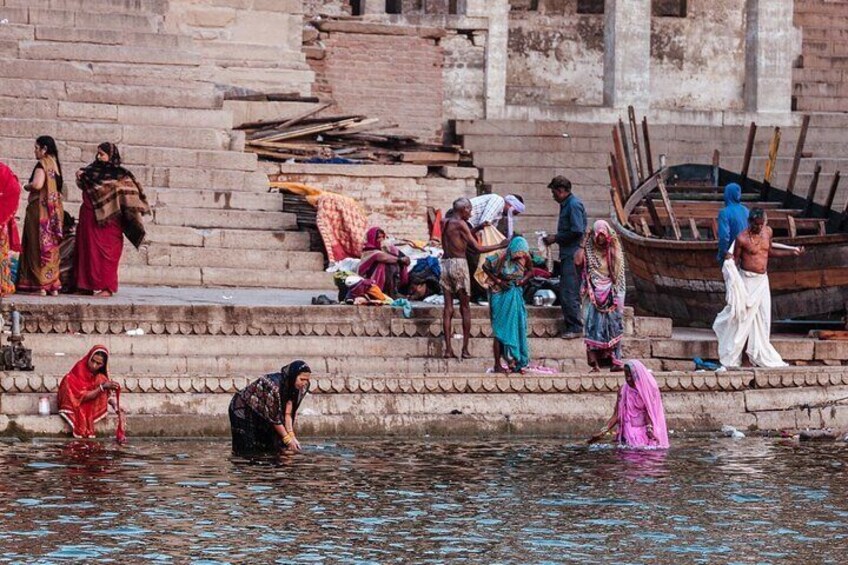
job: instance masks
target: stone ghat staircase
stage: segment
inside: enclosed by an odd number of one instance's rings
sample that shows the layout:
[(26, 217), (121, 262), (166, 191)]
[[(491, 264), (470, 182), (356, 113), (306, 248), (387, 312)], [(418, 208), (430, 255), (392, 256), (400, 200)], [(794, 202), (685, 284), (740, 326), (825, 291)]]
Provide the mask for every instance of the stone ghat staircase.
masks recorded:
[(848, 24), (848, 3), (844, 0), (794, 0), (794, 25), (802, 29), (802, 53), (797, 65), (793, 70), (793, 108), (799, 111), (815, 111), (844, 112), (848, 111), (848, 84), (845, 80), (845, 74), (848, 69), (848, 47), (845, 41)]
[[(547, 184), (553, 176), (563, 174), (571, 179), (577, 195), (582, 199), (591, 218), (608, 217), (610, 213), (609, 178), (607, 167), (612, 146), (611, 130), (617, 117), (609, 113), (610, 123), (587, 123), (576, 109), (572, 118), (563, 121), (487, 120), (457, 122), (456, 129), (464, 146), (473, 152), (475, 165), (480, 168), (484, 182), (492, 185), (493, 191), (502, 194), (513, 192), (524, 195), (528, 210), (517, 220), (519, 229), (531, 235), (536, 229), (554, 232), (559, 207), (552, 199)], [(703, 117), (703, 125), (659, 125), (659, 119), (671, 121), (693, 117), (661, 115), (649, 117), (651, 145), (655, 169), (660, 154), (665, 154), (669, 165), (687, 163), (711, 163), (714, 150), (719, 149), (721, 167), (733, 171), (741, 171), (750, 118), (718, 115)], [(805, 197), (812, 178), (815, 161), (822, 161), (822, 174), (815, 200), (821, 204), (825, 201), (833, 173), (840, 169), (844, 175), (848, 169), (848, 154), (844, 151), (848, 141), (848, 116), (841, 114), (813, 114), (804, 149), (807, 156), (802, 160), (794, 192)], [(786, 186), (798, 137), (801, 115), (794, 115), (795, 125), (781, 125), (782, 134), (773, 186)], [(751, 178), (762, 179), (774, 127), (761, 121), (758, 128), (750, 169)], [(842, 211), (848, 200), (848, 188), (842, 182), (832, 208)]]
[[(416, 308), (410, 320), (387, 308), (296, 306), (144, 305), (76, 304), (53, 305), (40, 303), (18, 304), (25, 317), (26, 345), (34, 349), (36, 372), (0, 375), (0, 432), (16, 434), (61, 434), (60, 419), (34, 416), (41, 395), (53, 400), (60, 377), (96, 343), (111, 348), (110, 371), (126, 390), (122, 400), (129, 413), (133, 435), (219, 435), (227, 433), (226, 407), (233, 393), (249, 381), (295, 358), (304, 358), (314, 370), (314, 392), (301, 415), (304, 433), (339, 434), (409, 433), (453, 434), (489, 432), (582, 434), (596, 428), (610, 413), (621, 374), (589, 374), (581, 341), (555, 339), (560, 317), (557, 309), (530, 308), (530, 330), (534, 361), (556, 369), (554, 374), (495, 376), (486, 373), (491, 345), (486, 309), (473, 307), (472, 361), (443, 360), (439, 308)], [(848, 411), (789, 409), (795, 405), (844, 397), (848, 392), (848, 343), (776, 338), (778, 349), (795, 363), (817, 364), (770, 371), (748, 370), (719, 374), (691, 372), (693, 355), (715, 356), (715, 341), (703, 333), (674, 334), (667, 319), (634, 317), (627, 311), (625, 355), (642, 359), (657, 372), (672, 425), (679, 429), (713, 430), (724, 424), (763, 429), (848, 424)], [(129, 335), (125, 332), (141, 328), (144, 335)]]
[[(227, 87), (229, 58), (209, 54), (227, 48), (227, 40), (199, 43), (187, 35), (165, 32), (169, 1), (153, 0), (0, 0), (0, 37), (0, 157), (25, 181), (34, 163), (31, 146), (38, 135), (51, 135), (57, 139), (67, 182), (66, 208), (76, 216), (81, 195), (73, 184), (73, 171), (92, 160), (98, 142), (118, 142), (125, 162), (146, 189), (154, 213), (148, 220), (150, 246), (140, 253), (128, 247), (121, 269), (121, 283), (191, 286), (247, 286), (293, 288), (328, 288), (331, 278), (322, 274), (322, 255), (308, 252), (308, 237), (296, 231), (296, 216), (284, 210), (281, 195), (267, 193), (267, 180), (254, 155), (243, 153), (243, 134), (232, 131), (232, 114), (222, 109), (221, 87)], [(309, 90), (302, 79), (279, 90)], [(261, 66), (261, 61), (243, 60), (243, 66)], [(261, 52), (257, 59), (267, 59), (269, 53)], [(234, 40), (233, 48), (245, 46)]]

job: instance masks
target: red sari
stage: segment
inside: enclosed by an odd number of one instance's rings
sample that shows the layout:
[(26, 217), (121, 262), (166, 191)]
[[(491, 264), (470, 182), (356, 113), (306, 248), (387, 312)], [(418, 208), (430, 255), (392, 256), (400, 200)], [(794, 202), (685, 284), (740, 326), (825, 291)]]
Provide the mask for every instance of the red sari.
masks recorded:
[(114, 294), (118, 291), (118, 269), (123, 249), (123, 228), (120, 215), (113, 216), (102, 225), (98, 225), (91, 199), (87, 192), (83, 191), (82, 204), (80, 210), (76, 234), (74, 264), (74, 273), (77, 290), (96, 291), (108, 291)]
[[(59, 386), (58, 397), (59, 413), (71, 426), (74, 437), (79, 438), (95, 438), (94, 424), (106, 416), (108, 404), (108, 394), (101, 394), (88, 401), (83, 400), (84, 395), (109, 381), (108, 372), (108, 350), (103, 346), (97, 345), (90, 350), (87, 355), (78, 361), (71, 370), (62, 380)], [(95, 374), (91, 372), (88, 366), (89, 359), (96, 353), (103, 353), (106, 357), (106, 361), (100, 373)]]
[(21, 186), (17, 177), (5, 164), (0, 163), (0, 296), (8, 295), (15, 292), (15, 286), (11, 274), (11, 252), (20, 252), (21, 244), (15, 220), (15, 214), (17, 210), (21, 191)]

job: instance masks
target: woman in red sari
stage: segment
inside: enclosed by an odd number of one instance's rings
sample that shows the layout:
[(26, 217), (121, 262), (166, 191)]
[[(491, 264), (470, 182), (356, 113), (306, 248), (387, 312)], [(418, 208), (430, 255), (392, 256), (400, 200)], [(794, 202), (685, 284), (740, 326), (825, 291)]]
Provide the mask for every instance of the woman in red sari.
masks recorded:
[(111, 395), (111, 391), (117, 391), (121, 388), (117, 383), (109, 379), (107, 366), (109, 353), (105, 346), (97, 345), (90, 350), (87, 355), (78, 361), (67, 375), (60, 382), (58, 393), (59, 414), (70, 424), (74, 438), (95, 438), (94, 425), (107, 415), (107, 405), (117, 406)]
[(138, 249), (146, 235), (140, 216), (149, 212), (149, 207), (141, 187), (131, 173), (121, 165), (121, 157), (116, 145), (107, 142), (99, 145), (94, 162), (77, 172), (77, 183), (83, 194), (76, 234), (74, 265), (73, 269), (77, 290), (103, 297), (111, 297), (118, 289), (118, 269), (123, 249), (123, 238), (125, 234)]
[(394, 246), (385, 245), (386, 233), (380, 227), (372, 227), (367, 232), (360, 264), (358, 270), (358, 274), (365, 278), (373, 280), (383, 293), (393, 298), (397, 298), (398, 290), (407, 286), (408, 282), (408, 270), (410, 259), (402, 255)]
[(15, 215), (20, 197), (21, 187), (19, 180), (9, 167), (0, 162), (0, 297), (15, 293), (15, 285), (11, 274), (12, 252), (20, 252), (21, 244), (15, 220)]

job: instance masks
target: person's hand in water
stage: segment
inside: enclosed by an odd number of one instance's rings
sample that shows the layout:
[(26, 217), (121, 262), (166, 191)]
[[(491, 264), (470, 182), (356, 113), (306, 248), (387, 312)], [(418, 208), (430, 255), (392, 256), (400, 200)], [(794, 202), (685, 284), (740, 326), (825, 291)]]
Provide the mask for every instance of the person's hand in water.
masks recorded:
[(288, 447), (289, 450), (293, 452), (297, 452), (301, 451), (301, 446), (299, 442), (296, 438), (293, 438), (287, 447)]

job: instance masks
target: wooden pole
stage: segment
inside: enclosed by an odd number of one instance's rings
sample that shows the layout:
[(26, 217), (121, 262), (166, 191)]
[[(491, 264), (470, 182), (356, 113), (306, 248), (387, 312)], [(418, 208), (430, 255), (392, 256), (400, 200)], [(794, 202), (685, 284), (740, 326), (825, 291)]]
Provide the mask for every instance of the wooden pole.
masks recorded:
[(646, 177), (642, 162), (642, 156), (639, 141), (639, 134), (633, 106), (628, 106), (628, 116), (632, 143), (635, 155), (636, 168), (640, 186)]
[(618, 174), (619, 184), (625, 199), (629, 197), (633, 189), (630, 184), (629, 177), (626, 171), (624, 163), (624, 150), (620, 135), (619, 127), (613, 126), (612, 134)]
[(815, 164), (814, 173), (810, 185), (807, 196), (803, 215), (806, 217), (810, 216), (814, 202), (815, 196), (817, 191), (817, 187), (822, 167), (821, 161), (817, 161)]
[(802, 155), (810, 120), (810, 115), (804, 115), (793, 159), (792, 167), (787, 185), (783, 203), (784, 207), (788, 206), (790, 200), (793, 193)]
[(647, 117), (643, 117), (642, 124), (644, 147), (645, 145), (645, 153), (647, 172), (647, 176), (651, 176), (655, 173), (654, 169), (650, 142), (649, 127)]
[(610, 191), (615, 213), (619, 223), (623, 226), (627, 225), (627, 219), (625, 215), (621, 198), (618, 188), (618, 184), (613, 166), (612, 164), (608, 166), (608, 171), (610, 179)]
[(629, 175), (631, 190), (636, 190), (640, 183), (634, 162), (632, 158), (633, 150), (631, 142), (623, 122), (620, 118), (618, 126), (620, 131), (620, 138), (622, 142), (624, 153), (624, 165)]
[(832, 208), (833, 204), (840, 180), (840, 172), (836, 171), (831, 183), (829, 191), (825, 204), (825, 215), (830, 214), (829, 213)]
[(743, 182), (742, 185), (743, 191), (747, 183), (749, 167), (752, 155), (757, 129), (756, 123), (752, 121), (750, 125), (742, 167), (741, 174)]
[(775, 127), (769, 150), (768, 159), (766, 164), (762, 191), (761, 192), (761, 200), (767, 200), (770, 189), (770, 184), (773, 176), (780, 144), (781, 135), (781, 131), (779, 127)]
[(678, 241), (682, 239), (681, 231), (672, 207), (672, 205), (667, 192), (664, 181), (661, 175), (657, 177), (657, 185), (663, 204), (665, 208), (675, 237)]

